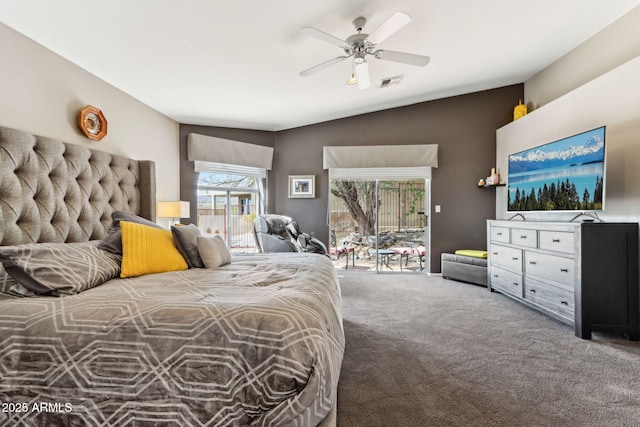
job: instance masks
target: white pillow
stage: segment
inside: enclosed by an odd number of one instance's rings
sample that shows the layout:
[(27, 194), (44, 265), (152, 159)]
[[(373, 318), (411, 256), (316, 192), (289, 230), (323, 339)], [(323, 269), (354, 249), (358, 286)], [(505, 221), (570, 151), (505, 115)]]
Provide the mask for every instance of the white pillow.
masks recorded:
[(220, 235), (216, 235), (212, 238), (201, 236), (197, 236), (197, 245), (200, 256), (206, 268), (215, 268), (231, 263), (231, 255), (225, 242)]

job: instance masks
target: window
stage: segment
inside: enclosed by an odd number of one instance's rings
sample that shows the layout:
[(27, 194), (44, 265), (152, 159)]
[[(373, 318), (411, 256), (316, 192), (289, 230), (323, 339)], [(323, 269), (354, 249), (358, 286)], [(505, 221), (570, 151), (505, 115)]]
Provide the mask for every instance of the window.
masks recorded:
[(257, 252), (253, 231), (253, 222), (257, 214), (264, 211), (264, 188), (266, 188), (266, 177), (233, 173), (228, 166), (217, 168), (212, 164), (199, 164), (196, 169), (199, 173), (197, 188), (197, 223), (203, 235), (211, 236), (218, 234), (222, 236), (232, 250), (247, 252)]
[(194, 162), (194, 171), (200, 173), (197, 187), (198, 225), (204, 235), (221, 234), (230, 248), (245, 251), (255, 251), (256, 247), (253, 235), (253, 220), (257, 214), (266, 212), (267, 171), (271, 169), (274, 149), (270, 147), (192, 133), (188, 135), (187, 159)]

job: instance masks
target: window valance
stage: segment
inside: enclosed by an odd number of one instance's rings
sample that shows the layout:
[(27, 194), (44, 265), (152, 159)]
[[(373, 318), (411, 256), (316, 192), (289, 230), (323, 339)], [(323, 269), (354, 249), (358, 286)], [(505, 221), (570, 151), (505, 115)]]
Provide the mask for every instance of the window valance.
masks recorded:
[(354, 168), (389, 168), (412, 167), (438, 167), (438, 144), (423, 144), (421, 145), (394, 145), (372, 146), (327, 146), (323, 147), (323, 169)]
[(274, 148), (270, 147), (202, 135), (192, 133), (188, 135), (188, 160), (240, 166), (244, 166), (271, 170), (273, 157)]

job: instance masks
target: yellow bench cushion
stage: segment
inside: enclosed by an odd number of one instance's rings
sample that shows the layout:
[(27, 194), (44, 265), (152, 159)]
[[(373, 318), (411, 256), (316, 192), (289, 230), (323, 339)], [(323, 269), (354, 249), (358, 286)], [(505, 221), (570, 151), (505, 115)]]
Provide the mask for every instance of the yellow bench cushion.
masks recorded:
[(487, 251), (481, 250), (476, 250), (467, 249), (463, 250), (456, 250), (455, 253), (457, 255), (473, 257), (478, 258), (482, 258), (486, 259), (487, 257)]

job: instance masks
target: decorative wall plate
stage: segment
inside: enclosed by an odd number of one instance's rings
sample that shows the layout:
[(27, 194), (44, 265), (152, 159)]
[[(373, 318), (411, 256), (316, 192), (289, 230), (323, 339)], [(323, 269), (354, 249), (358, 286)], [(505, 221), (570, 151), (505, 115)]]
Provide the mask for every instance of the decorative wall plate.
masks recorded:
[(107, 121), (102, 112), (93, 106), (88, 105), (80, 111), (78, 118), (78, 124), (83, 134), (90, 139), (100, 141), (107, 133)]

